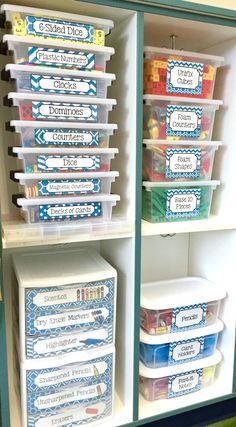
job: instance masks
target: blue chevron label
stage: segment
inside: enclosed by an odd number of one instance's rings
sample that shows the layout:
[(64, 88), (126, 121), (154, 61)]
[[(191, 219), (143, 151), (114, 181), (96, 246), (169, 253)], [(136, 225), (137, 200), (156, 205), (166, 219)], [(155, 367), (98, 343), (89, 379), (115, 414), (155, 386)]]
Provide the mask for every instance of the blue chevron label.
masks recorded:
[(79, 179), (75, 180), (42, 180), (38, 181), (38, 195), (41, 196), (58, 195), (81, 194), (99, 193), (101, 190), (101, 179)]
[(168, 398), (171, 398), (200, 390), (202, 381), (203, 370), (201, 369), (200, 369), (192, 371), (181, 374), (169, 376), (168, 381)]
[(28, 47), (28, 57), (29, 63), (36, 64), (52, 66), (70, 68), (75, 68), (79, 70), (93, 70), (95, 67), (95, 55), (92, 53), (58, 49), (45, 48), (37, 47)]
[(195, 304), (188, 306), (179, 307), (172, 309), (172, 313), (171, 332), (178, 332), (190, 329), (203, 327), (205, 326), (207, 305), (206, 302), (201, 304)]
[(187, 359), (189, 361), (201, 359), (204, 355), (204, 349), (205, 337), (200, 337), (193, 339), (179, 341), (171, 343), (170, 344), (169, 346), (168, 365), (172, 365), (186, 363)]
[(35, 119), (51, 119), (66, 120), (89, 121), (97, 121), (97, 105), (89, 104), (77, 104), (46, 102), (40, 102), (32, 101), (32, 117)]
[(82, 146), (86, 147), (87, 146), (99, 146), (99, 132), (93, 131), (82, 130), (64, 129), (35, 129), (35, 145), (51, 145)]
[(202, 63), (187, 62), (185, 61), (167, 60), (167, 70), (166, 91), (170, 93), (181, 94), (186, 94), (190, 95), (192, 94), (197, 95), (201, 95), (202, 93), (203, 67)]
[(196, 138), (200, 136), (201, 128), (202, 111), (202, 107), (194, 107), (182, 105), (167, 105), (166, 114), (166, 136), (192, 137)]
[(83, 41), (81, 42), (92, 43), (93, 41), (93, 33), (94, 31), (93, 26), (89, 25), (82, 24), (75, 22), (64, 21), (55, 19), (48, 18), (44, 18), (33, 16), (26, 16), (26, 33), (30, 35), (45, 37), (55, 38), (59, 38), (64, 40)]
[(31, 87), (32, 91), (36, 92), (57, 93), (69, 94), (82, 95), (91, 95), (96, 96), (97, 92), (97, 84), (96, 80), (80, 79), (62, 77), (38, 75), (34, 74), (35, 75), (31, 75)]
[(201, 151), (201, 149), (193, 148), (185, 149), (179, 149), (171, 148), (166, 150), (166, 169), (165, 176), (168, 178), (198, 178), (200, 175)]
[(101, 166), (101, 155), (87, 155), (71, 156), (51, 155), (49, 156), (43, 155), (37, 157), (37, 167), (39, 172), (45, 172), (49, 171), (54, 172), (62, 170), (62, 171), (71, 170), (89, 171), (94, 170), (99, 170)]
[(71, 220), (81, 219), (95, 217), (102, 217), (102, 202), (89, 202), (87, 203), (54, 204), (46, 205), (39, 205), (39, 221), (61, 221), (70, 219)]
[(180, 189), (182, 190), (177, 189), (169, 190), (167, 191), (166, 214), (166, 218), (170, 219), (173, 218), (182, 218), (195, 217), (199, 216), (200, 212), (199, 210), (200, 206), (201, 196), (201, 189), (185, 189)]

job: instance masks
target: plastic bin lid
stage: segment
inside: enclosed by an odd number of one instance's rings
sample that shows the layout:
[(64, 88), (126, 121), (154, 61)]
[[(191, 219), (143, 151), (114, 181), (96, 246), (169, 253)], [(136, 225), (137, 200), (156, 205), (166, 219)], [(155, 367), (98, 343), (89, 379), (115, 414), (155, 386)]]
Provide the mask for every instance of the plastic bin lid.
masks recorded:
[(186, 181), (182, 182), (178, 181), (172, 182), (169, 181), (157, 182), (143, 181), (143, 186), (147, 191), (151, 191), (152, 188), (156, 188), (161, 187), (159, 188), (172, 187), (172, 188), (179, 187), (183, 187), (181, 188), (190, 187), (194, 187), (211, 186), (214, 190), (218, 184), (219, 185), (220, 185), (220, 181), (214, 180), (209, 180), (207, 181)]
[(102, 105), (113, 106), (117, 104), (116, 99), (110, 99), (82, 97), (74, 95), (73, 96), (69, 95), (53, 94), (36, 94), (32, 93), (14, 92), (10, 92), (8, 95), (8, 99), (12, 99), (15, 101), (23, 101), (28, 100), (33, 101), (37, 101), (56, 102), (60, 103), (81, 104)]
[(59, 204), (72, 203), (76, 203), (99, 202), (116, 202), (120, 200), (120, 196), (115, 194), (90, 194), (92, 195), (80, 196), (75, 196), (71, 197), (66, 196), (62, 197), (46, 197), (28, 198), (30, 199), (24, 198), (20, 198), (22, 197), (17, 198), (17, 204), (22, 207), (25, 207), (38, 205)]
[(168, 140), (148, 139), (143, 139), (143, 145), (145, 145), (147, 149), (152, 149), (154, 146), (159, 145), (168, 145), (175, 146), (182, 145), (189, 146), (190, 149), (193, 146), (213, 146), (217, 147), (222, 145), (222, 141), (209, 141), (181, 140), (174, 140), (172, 141), (168, 139)]
[[(201, 59), (207, 61), (213, 62), (220, 63), (224, 62), (224, 57), (207, 54), (198, 52), (192, 52), (181, 50), (176, 50), (165, 48), (146, 46), (144, 46), (144, 53), (147, 53), (154, 54), (158, 53), (166, 55), (176, 55), (185, 56), (190, 58)], [(217, 66), (217, 64), (214, 65)]]
[(170, 366), (159, 368), (149, 368), (145, 366), (141, 361), (139, 367), (139, 374), (144, 377), (156, 379), (178, 374), (190, 372), (194, 370), (202, 369), (208, 367), (214, 366), (221, 362), (222, 358), (222, 353), (217, 349), (211, 356), (207, 357), (194, 361), (177, 365)]
[(67, 172), (51, 173), (21, 173), (17, 172), (13, 175), (16, 180), (23, 181), (31, 180), (54, 179), (63, 179), (61, 180), (67, 179), (65, 180), (72, 179), (84, 179), (105, 178), (103, 179), (110, 178), (115, 178), (119, 176), (119, 172), (117, 171), (112, 171), (108, 172), (87, 172), (83, 173), (79, 172), (72, 172), (65, 173)]
[(177, 102), (181, 104), (188, 104), (190, 103), (203, 105), (209, 107), (207, 106), (215, 107), (215, 109), (219, 109), (219, 105), (223, 105), (223, 100), (207, 99), (192, 98), (190, 97), (184, 98), (180, 96), (174, 96), (158, 95), (146, 94), (148, 95), (143, 95), (143, 99), (145, 103), (149, 102), (150, 104), (155, 102), (156, 101)]
[(155, 345), (159, 345), (167, 343), (174, 343), (172, 342), (187, 340), (218, 333), (222, 331), (224, 327), (224, 325), (222, 321), (218, 319), (214, 324), (200, 328), (196, 328), (191, 330), (186, 330), (186, 331), (170, 333), (161, 335), (151, 335), (147, 333), (142, 329), (140, 329), (140, 342), (147, 344)]
[(92, 247), (88, 247), (83, 249), (81, 248), (70, 250), (65, 250), (65, 248), (61, 250), (54, 248), (54, 251), (42, 251), (18, 253), (13, 256), (13, 263), (19, 286), (24, 288), (55, 287), (102, 280), (109, 278), (116, 277), (118, 272), (99, 254)]
[(15, 127), (15, 132), (19, 132), (21, 128), (43, 128), (43, 130), (49, 129), (59, 129), (64, 128), (62, 129), (89, 130), (94, 130), (98, 131), (99, 130), (108, 132), (116, 130), (118, 128), (117, 124), (90, 123), (86, 123), (72, 122), (69, 123), (64, 121), (63, 122), (57, 121), (37, 121), (35, 120), (31, 121), (17, 120), (13, 120), (9, 122), (11, 127)]
[(95, 155), (98, 154), (110, 154), (114, 155), (119, 153), (119, 149), (117, 148), (94, 148), (72, 147), (63, 147), (57, 146), (59, 147), (52, 147), (47, 148), (43, 147), (14, 147), (12, 148), (12, 152), (18, 154), (49, 154), (47, 155), (56, 154), (78, 154), (76, 155), (85, 154)]
[(146, 283), (143, 283), (141, 287), (141, 307), (153, 310), (163, 310), (178, 307), (188, 306), (188, 305), (204, 303), (221, 300), (226, 296), (226, 291), (221, 287), (201, 277), (185, 277), (183, 278), (179, 278)]

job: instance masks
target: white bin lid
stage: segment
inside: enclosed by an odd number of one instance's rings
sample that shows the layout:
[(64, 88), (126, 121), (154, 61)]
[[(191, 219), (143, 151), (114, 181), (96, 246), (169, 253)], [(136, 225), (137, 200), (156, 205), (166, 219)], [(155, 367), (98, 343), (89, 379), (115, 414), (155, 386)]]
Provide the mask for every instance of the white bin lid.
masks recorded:
[(143, 145), (150, 150), (157, 145), (165, 145), (176, 146), (180, 145), (187, 146), (190, 148), (193, 146), (204, 146), (215, 147), (217, 148), (222, 145), (222, 141), (209, 141), (189, 140), (174, 140), (172, 141), (168, 139), (168, 140), (148, 139), (143, 139)]
[(141, 361), (139, 367), (139, 374), (144, 377), (148, 378), (152, 378), (154, 379), (166, 377), (171, 375), (175, 375), (183, 373), (216, 365), (221, 362), (222, 358), (222, 353), (218, 350), (216, 350), (213, 355), (202, 359), (178, 365), (169, 366), (160, 368), (149, 368), (145, 366)]
[(28, 198), (30, 199), (24, 198), (18, 198), (17, 200), (17, 204), (22, 207), (33, 206), (37, 205), (59, 204), (72, 203), (76, 203), (99, 202), (111, 202), (115, 203), (120, 200), (120, 196), (119, 195), (111, 194), (89, 194), (91, 195), (81, 196), (75, 196), (69, 197), (71, 196), (57, 197), (46, 197)]
[(223, 62), (224, 62), (224, 57), (207, 54), (198, 52), (194, 52), (181, 50), (176, 50), (165, 48), (146, 46), (144, 46), (144, 54), (158, 54), (158, 53), (166, 55), (178, 55), (183, 57), (184, 56), (195, 59), (201, 59), (205, 62), (210, 61), (211, 63), (215, 63), (216, 68), (218, 66)]
[(143, 95), (143, 100), (144, 100), (146, 104), (150, 105), (153, 103), (160, 101), (172, 102), (176, 102), (182, 104), (199, 104), (205, 107), (209, 107), (210, 106), (214, 108), (212, 109), (218, 110), (220, 105), (224, 105), (222, 100), (208, 99), (203, 99), (187, 97), (176, 96), (156, 95), (151, 95), (146, 94), (148, 95)]
[(147, 333), (142, 329), (140, 329), (140, 342), (147, 344), (155, 345), (159, 345), (169, 343), (174, 343), (172, 342), (187, 340), (218, 333), (223, 330), (224, 326), (223, 322), (218, 319), (214, 324), (200, 328), (197, 328), (180, 332), (171, 333), (159, 335), (151, 335)]
[(143, 181), (142, 185), (144, 186), (147, 191), (151, 191), (152, 188), (159, 188), (157, 187), (164, 188), (168, 187), (172, 188), (179, 187), (183, 188), (188, 187), (196, 187), (211, 186), (214, 190), (218, 184), (219, 185), (220, 185), (220, 181), (214, 180), (211, 180), (207, 181), (182, 181), (184, 182), (176, 181), (171, 181), (173, 182), (167, 181), (159, 182)]
[(93, 281), (97, 281), (118, 276), (117, 272), (111, 265), (92, 248), (87, 247), (83, 249), (81, 248), (70, 250), (58, 250), (54, 248), (54, 251), (48, 251), (26, 252), (13, 255), (13, 262), (19, 286), (26, 288), (53, 287), (69, 285)]
[(62, 129), (89, 130), (94, 130), (99, 131), (99, 130), (107, 132), (112, 132), (118, 128), (117, 124), (90, 123), (86, 123), (72, 122), (68, 123), (67, 121), (62, 122), (58, 121), (36, 121), (12, 120), (10, 122), (10, 126), (15, 127), (15, 131), (18, 132), (22, 129), (27, 128), (32, 128), (34, 129), (43, 128), (44, 130), (49, 129), (59, 129), (64, 128)]
[(226, 291), (212, 282), (200, 277), (186, 277), (169, 280), (167, 280), (145, 283), (143, 283), (141, 287), (141, 307), (152, 310), (159, 310), (170, 309), (176, 307), (181, 307), (196, 304), (204, 303), (221, 300), (226, 296)]
[(19, 102), (27, 100), (32, 101), (39, 101), (65, 103), (75, 104), (79, 104), (104, 105), (111, 108), (118, 103), (115, 99), (96, 98), (94, 97), (91, 98), (87, 97), (82, 97), (74, 95), (73, 96), (69, 95), (53, 94), (37, 94), (33, 93), (13, 92), (9, 92), (8, 95), (8, 99), (13, 99), (13, 100), (17, 106)]
[(117, 171), (112, 171), (108, 172), (75, 172), (70, 173), (72, 172), (65, 173), (67, 172), (51, 173), (22, 173), (16, 172), (14, 175), (15, 179), (21, 181), (33, 180), (52, 179), (52, 180), (57, 179), (67, 180), (70, 179), (87, 179), (102, 178), (106, 179), (106, 178), (110, 179), (115, 178), (119, 176), (119, 172)]
[(12, 149), (13, 153), (25, 155), (23, 154), (49, 154), (47, 155), (56, 154), (77, 154), (75, 155), (85, 154), (94, 155), (99, 154), (103, 155), (104, 154), (114, 155), (119, 153), (119, 149), (117, 148), (93, 148), (73, 147), (57, 147), (47, 148), (43, 147), (13, 147)]

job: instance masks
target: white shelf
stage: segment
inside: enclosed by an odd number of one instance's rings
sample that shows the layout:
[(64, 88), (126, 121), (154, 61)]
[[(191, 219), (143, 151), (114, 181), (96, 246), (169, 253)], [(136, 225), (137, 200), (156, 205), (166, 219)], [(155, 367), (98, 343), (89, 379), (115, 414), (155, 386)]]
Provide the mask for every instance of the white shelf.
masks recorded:
[(219, 230), (223, 230), (236, 229), (236, 218), (225, 218), (214, 215), (211, 215), (208, 219), (200, 220), (196, 220), (179, 222), (161, 223), (150, 223), (142, 219), (142, 236), (162, 235), (167, 234), (187, 233), (192, 232), (212, 231)]

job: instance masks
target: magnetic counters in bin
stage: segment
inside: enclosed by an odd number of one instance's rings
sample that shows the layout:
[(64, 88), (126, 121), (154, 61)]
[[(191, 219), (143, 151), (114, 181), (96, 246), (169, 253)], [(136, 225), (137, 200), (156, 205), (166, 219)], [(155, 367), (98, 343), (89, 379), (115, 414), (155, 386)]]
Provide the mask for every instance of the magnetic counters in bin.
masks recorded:
[(202, 141), (182, 141), (152, 140), (148, 139), (143, 141), (143, 158), (142, 171), (143, 179), (156, 182), (161, 181), (167, 181), (171, 180), (175, 181), (200, 180), (210, 180), (211, 178), (214, 161), (215, 153), (218, 148), (222, 143), (217, 141), (208, 142)]
[(171, 334), (154, 336), (147, 333), (142, 329), (140, 331), (140, 359), (145, 366), (154, 369), (188, 362), (210, 356), (214, 353), (216, 347), (219, 334), (223, 329), (223, 323), (221, 320), (217, 320), (214, 324), (193, 330), (173, 333)]
[(61, 120), (70, 121), (107, 123), (109, 111), (111, 111), (116, 104), (116, 99), (108, 99), (83, 97), (74, 95), (73, 98), (69, 95), (25, 93), (21, 92), (10, 92), (4, 101), (5, 105), (14, 106), (18, 106), (19, 119), (28, 121), (35, 120)]
[(44, 9), (40, 9), (32, 7), (27, 7), (16, 5), (3, 4), (1, 7), (1, 13), (5, 14), (6, 28), (11, 30), (11, 34), (18, 36), (25, 36), (56, 40), (60, 43), (60, 40), (66, 40), (72, 43), (80, 43), (93, 44), (103, 46), (105, 43), (105, 35), (111, 31), (114, 25), (113, 21), (109, 20), (86, 16)]
[(198, 181), (186, 181), (182, 182), (176, 181), (155, 182), (145, 181), (143, 183), (142, 198), (142, 218), (147, 221), (153, 223), (207, 219), (209, 216), (211, 207), (213, 192), (220, 183), (221, 182), (212, 180)]
[(209, 141), (211, 140), (215, 116), (215, 113), (223, 103), (221, 100), (205, 100), (190, 98), (186, 99), (179, 97), (173, 97), (158, 95), (144, 95), (143, 136), (145, 139), (164, 140), (188, 140)]
[(153, 401), (163, 399), (175, 398), (186, 394), (199, 391), (213, 383), (215, 378), (215, 373), (217, 365), (222, 361), (222, 356), (218, 349), (214, 354), (206, 358), (175, 366), (171, 366), (154, 369), (148, 368), (140, 362), (139, 379), (139, 390), (146, 400)]
[(64, 69), (70, 69), (92, 71), (94, 70), (102, 72), (106, 72), (106, 64), (115, 52), (114, 48), (108, 47), (83, 44), (73, 44), (68, 41), (60, 41), (48, 39), (42, 39), (38, 38), (36, 42), (35, 37), (24, 36), (20, 36), (5, 34), (3, 37), (3, 42), (7, 50), (13, 53), (14, 63), (32, 66), (45, 66), (56, 67)]
[(101, 72), (82, 71), (59, 69), (47, 66), (36, 66), (33, 68), (27, 65), (13, 64), (7, 64), (3, 73), (6, 79), (14, 80), (16, 84), (16, 90), (19, 92), (46, 93), (53, 93), (75, 95), (88, 96), (102, 98), (107, 98), (107, 90), (115, 79), (115, 75)]
[(112, 124), (86, 123), (82, 124), (77, 122), (70, 122), (69, 126), (66, 122), (56, 122), (38, 121), (12, 120), (7, 127), (8, 130), (13, 130), (20, 135), (20, 138), (22, 147), (66, 147), (101, 148), (109, 148), (110, 136), (112, 136), (117, 128), (117, 124)]
[(218, 317), (221, 301), (225, 298), (226, 294), (225, 290), (221, 287), (205, 279), (197, 277), (185, 277), (176, 279), (151, 282), (142, 284), (141, 291), (141, 326), (149, 335), (159, 335), (185, 331), (192, 329), (205, 327), (215, 323)]
[(144, 94), (172, 95), (189, 96), (193, 97), (211, 99), (213, 95), (216, 73), (217, 69), (224, 61), (223, 57), (200, 53), (154, 47), (144, 47)]

